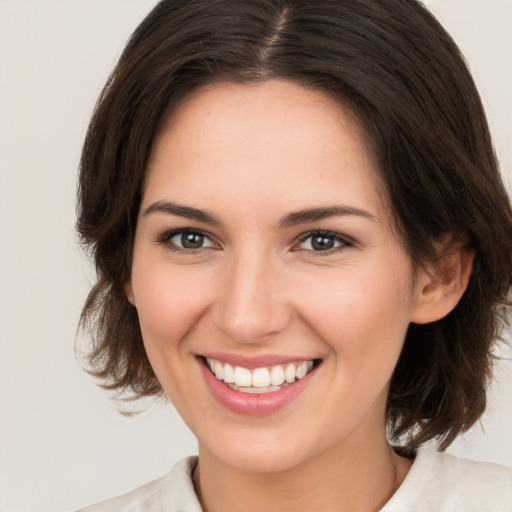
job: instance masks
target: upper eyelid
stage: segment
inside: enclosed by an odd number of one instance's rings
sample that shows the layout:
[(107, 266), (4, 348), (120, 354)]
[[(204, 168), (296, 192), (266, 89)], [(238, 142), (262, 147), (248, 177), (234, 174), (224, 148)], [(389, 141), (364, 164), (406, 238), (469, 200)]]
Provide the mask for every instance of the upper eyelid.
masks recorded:
[[(185, 233), (192, 233), (200, 235), (206, 238), (216, 245), (220, 245), (214, 236), (207, 232), (201, 229), (193, 228), (178, 228), (174, 229), (170, 229), (166, 230), (159, 234), (155, 238), (156, 243), (169, 243), (174, 236), (179, 235)], [(191, 249), (183, 249), (178, 246), (177, 245), (177, 249), (181, 249), (186, 251)]]
[(344, 242), (345, 243), (349, 243), (355, 245), (356, 241), (351, 237), (334, 231), (317, 229), (318, 230), (312, 230), (302, 234), (297, 237), (294, 243), (301, 242), (306, 240), (312, 236), (317, 235), (331, 236)]
[(162, 238), (164, 237), (171, 238), (176, 235), (188, 232), (198, 234), (206, 237), (211, 239), (216, 238), (206, 231), (198, 228), (186, 227), (182, 228), (168, 229), (163, 231), (157, 238)]

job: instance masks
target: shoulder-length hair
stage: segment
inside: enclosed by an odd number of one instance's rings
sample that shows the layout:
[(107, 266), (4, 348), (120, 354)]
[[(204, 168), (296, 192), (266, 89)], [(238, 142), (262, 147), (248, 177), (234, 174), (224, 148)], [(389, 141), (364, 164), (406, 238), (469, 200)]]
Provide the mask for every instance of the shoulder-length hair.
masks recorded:
[(480, 417), (486, 405), (486, 389), (491, 373), (493, 344), (500, 332), (503, 308), (511, 285), (512, 265), (512, 215), (509, 200), (502, 184), (482, 103), (464, 60), (452, 39), (422, 4), (414, 0), (162, 0), (134, 32), (99, 98), (83, 147), (79, 177), (77, 229), (82, 241), (92, 250), (98, 278), (84, 305), (80, 325), (90, 330), (93, 344), (88, 357), (90, 371), (102, 379), (104, 387), (136, 397), (161, 394), (161, 387), (146, 357), (136, 311), (125, 297), (124, 285), (130, 276), (134, 235), (146, 166), (156, 134), (180, 101), (198, 87), (215, 82), (254, 83), (274, 78), (284, 79), (323, 92), (351, 109), (360, 122), (382, 178), (400, 238), (416, 266), (435, 257), (434, 243), (449, 234), (465, 239), (476, 255), (469, 287), (456, 308), (445, 318), (427, 325), (410, 325), (402, 352), (391, 381), (387, 409), (390, 437), (409, 451), (434, 438), (443, 449)]

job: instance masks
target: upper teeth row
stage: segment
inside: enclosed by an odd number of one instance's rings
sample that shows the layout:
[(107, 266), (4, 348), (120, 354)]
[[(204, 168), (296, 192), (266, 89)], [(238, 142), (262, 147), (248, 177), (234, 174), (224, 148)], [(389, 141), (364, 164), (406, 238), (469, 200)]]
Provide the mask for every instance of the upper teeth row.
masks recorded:
[(276, 365), (269, 368), (265, 367), (258, 368), (251, 370), (239, 366), (235, 366), (213, 359), (207, 358), (207, 361), (212, 371), (218, 379), (223, 381), (227, 384), (232, 384), (243, 387), (258, 387), (279, 386), (285, 383), (292, 383), (299, 379), (303, 378), (312, 368), (314, 364), (313, 361), (308, 361), (293, 363), (289, 363), (285, 365)]

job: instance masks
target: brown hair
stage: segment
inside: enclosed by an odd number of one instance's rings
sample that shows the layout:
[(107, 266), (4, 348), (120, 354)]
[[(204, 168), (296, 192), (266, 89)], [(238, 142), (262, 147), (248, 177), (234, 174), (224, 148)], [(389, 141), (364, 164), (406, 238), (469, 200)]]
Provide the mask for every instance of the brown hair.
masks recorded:
[(125, 296), (124, 285), (130, 275), (133, 242), (145, 170), (154, 139), (166, 118), (186, 95), (204, 84), (221, 81), (248, 83), (279, 77), (322, 91), (353, 110), (361, 122), (377, 162), (401, 238), (416, 265), (434, 256), (433, 243), (447, 233), (464, 237), (477, 254), (468, 289), (454, 311), (440, 321), (425, 325), (411, 325), (391, 382), (387, 412), (391, 438), (411, 451), (429, 439), (437, 439), (443, 449), (476, 421), (485, 409), (487, 384), (491, 374), (493, 342), (500, 333), (502, 312), (512, 281), (512, 212), (500, 176), (482, 104), (469, 72), (454, 42), (422, 4), (414, 0), (164, 0), (155, 7), (133, 34), (100, 97), (86, 137), (81, 160), (77, 228), (83, 242), (91, 249), (99, 279), (85, 302), (80, 325), (90, 328), (94, 342), (88, 358), (92, 372), (101, 378), (106, 388), (138, 397), (158, 394), (162, 391), (145, 354), (137, 314)]

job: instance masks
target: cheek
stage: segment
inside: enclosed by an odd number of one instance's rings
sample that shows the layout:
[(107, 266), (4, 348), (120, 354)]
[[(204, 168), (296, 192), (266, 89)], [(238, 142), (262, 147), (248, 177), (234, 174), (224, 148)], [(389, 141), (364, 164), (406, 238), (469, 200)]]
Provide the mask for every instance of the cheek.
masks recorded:
[(174, 268), (169, 265), (154, 263), (150, 265), (139, 265), (135, 261), (132, 271), (132, 287), (144, 341), (148, 351), (152, 349), (149, 345), (162, 345), (169, 349), (176, 349), (187, 332), (190, 332), (194, 325), (203, 314), (209, 301), (208, 292), (209, 287), (204, 284), (209, 278), (196, 270)]
[(194, 334), (195, 330), (206, 310), (209, 299), (207, 292), (212, 287), (203, 285), (209, 279), (196, 269), (172, 267), (164, 262), (153, 262), (149, 265), (139, 265), (135, 260), (132, 271), (132, 287), (145, 349), (152, 367), (166, 394), (178, 410), (186, 416), (187, 404), (195, 392), (194, 379), (190, 379), (191, 372), (195, 371), (195, 358), (190, 356), (190, 345), (186, 342)]
[[(351, 268), (343, 272), (334, 272), (320, 280), (316, 279), (314, 286), (307, 286), (309, 293), (303, 296), (299, 308), (310, 326), (324, 339), (337, 356), (339, 364), (345, 364), (351, 368), (374, 365), (387, 367), (395, 364), (401, 349), (409, 323), (412, 300), (409, 267), (406, 262), (403, 267), (392, 265), (386, 270), (384, 265), (366, 266), (362, 269)], [(390, 272), (391, 268), (397, 268), (396, 272)]]

